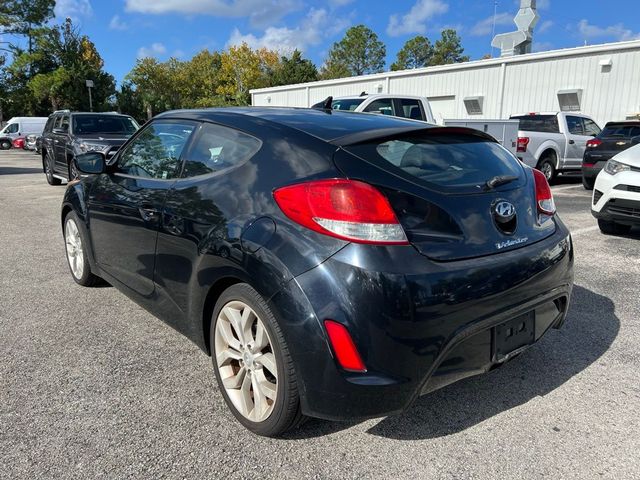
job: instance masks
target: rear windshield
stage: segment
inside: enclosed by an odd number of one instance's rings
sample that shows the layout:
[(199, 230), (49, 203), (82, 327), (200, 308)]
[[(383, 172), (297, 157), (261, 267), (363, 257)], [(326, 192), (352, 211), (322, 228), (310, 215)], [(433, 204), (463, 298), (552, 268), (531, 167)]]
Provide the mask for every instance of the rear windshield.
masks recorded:
[(633, 125), (615, 124), (605, 126), (605, 127), (599, 136), (602, 137), (621, 137), (628, 138), (633, 137), (640, 136), (640, 125), (636, 126)]
[(136, 132), (138, 128), (137, 124), (131, 117), (110, 115), (79, 115), (73, 117), (73, 131), (75, 135), (92, 134), (119, 134), (130, 135)]
[(530, 115), (526, 116), (515, 116), (510, 118), (520, 121), (519, 126), (520, 130), (533, 132), (556, 133), (560, 133), (557, 116), (553, 115)]
[(404, 173), (428, 183), (447, 189), (454, 189), (472, 187), (476, 188), (496, 176), (513, 176), (521, 178), (523, 171), (517, 159), (507, 150), (498, 144), (473, 135), (432, 134), (413, 137), (405, 135), (401, 138), (346, 147), (347, 150), (366, 160), (381, 161), (399, 169)]
[(364, 97), (363, 99), (341, 99), (333, 100), (332, 105), (332, 110), (342, 110), (353, 111), (364, 101)]

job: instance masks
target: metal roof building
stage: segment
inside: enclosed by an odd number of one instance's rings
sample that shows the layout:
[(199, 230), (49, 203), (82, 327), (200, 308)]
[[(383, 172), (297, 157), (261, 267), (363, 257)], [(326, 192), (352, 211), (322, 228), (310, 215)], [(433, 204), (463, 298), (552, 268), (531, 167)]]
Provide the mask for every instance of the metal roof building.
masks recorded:
[(640, 40), (535, 53), (448, 65), (284, 86), (251, 90), (252, 104), (258, 106), (292, 106), (307, 107), (329, 96), (358, 95), (362, 92), (400, 94), (425, 96), (429, 99), (436, 120), (471, 118), (504, 119), (515, 113), (550, 111), (580, 111), (593, 117), (602, 125), (608, 121), (636, 118), (640, 115)]

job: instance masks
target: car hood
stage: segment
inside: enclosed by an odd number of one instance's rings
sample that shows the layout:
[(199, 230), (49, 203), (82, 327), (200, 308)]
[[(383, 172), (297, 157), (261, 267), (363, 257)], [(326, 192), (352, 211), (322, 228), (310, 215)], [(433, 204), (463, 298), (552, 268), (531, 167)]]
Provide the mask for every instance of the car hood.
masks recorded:
[(620, 162), (631, 166), (640, 168), (640, 144), (639, 144), (624, 151), (620, 153), (613, 157), (613, 159)]
[(76, 141), (79, 143), (85, 142), (90, 143), (94, 143), (103, 145), (116, 146), (120, 146), (128, 140), (130, 136), (126, 135), (120, 135), (98, 134), (94, 134), (90, 135), (85, 135), (76, 137)]

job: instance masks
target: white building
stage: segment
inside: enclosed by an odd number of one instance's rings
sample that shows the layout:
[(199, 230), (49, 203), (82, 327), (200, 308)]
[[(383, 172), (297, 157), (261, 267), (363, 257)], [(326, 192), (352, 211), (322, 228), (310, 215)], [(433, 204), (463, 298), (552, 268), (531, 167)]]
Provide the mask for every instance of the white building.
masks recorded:
[(579, 111), (591, 115), (602, 125), (608, 121), (640, 117), (640, 40), (559, 50), (402, 71), (252, 90), (252, 104), (256, 106), (288, 106), (307, 107), (330, 96), (358, 95), (362, 92), (401, 94), (425, 96), (429, 99), (436, 120), (471, 118), (504, 119), (515, 113), (551, 111)]

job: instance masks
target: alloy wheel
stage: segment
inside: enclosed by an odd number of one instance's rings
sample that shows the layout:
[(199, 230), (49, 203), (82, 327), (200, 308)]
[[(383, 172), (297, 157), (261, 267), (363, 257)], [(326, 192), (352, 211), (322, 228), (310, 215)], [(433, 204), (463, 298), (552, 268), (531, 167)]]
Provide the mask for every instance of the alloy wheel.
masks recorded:
[(69, 218), (66, 223), (65, 228), (65, 241), (68, 260), (71, 270), (75, 278), (80, 279), (82, 278), (84, 271), (84, 256), (82, 242), (77, 224), (73, 218)]
[(551, 165), (547, 162), (546, 162), (541, 166), (541, 170), (548, 182), (549, 181), (550, 181), (552, 177), (553, 173), (553, 169)]
[(216, 321), (215, 334), (215, 363), (227, 395), (233, 405), (242, 416), (253, 422), (261, 422), (267, 419), (273, 411), (277, 394), (277, 364), (270, 338), (263, 322), (248, 305), (240, 301), (231, 301), (221, 309)]

